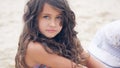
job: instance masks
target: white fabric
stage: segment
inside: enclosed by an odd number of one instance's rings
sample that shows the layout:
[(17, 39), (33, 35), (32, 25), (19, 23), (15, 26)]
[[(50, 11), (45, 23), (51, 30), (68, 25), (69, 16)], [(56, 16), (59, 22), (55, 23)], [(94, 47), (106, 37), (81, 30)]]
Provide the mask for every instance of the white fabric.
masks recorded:
[(91, 43), (91, 44), (88, 48), (88, 50), (91, 54), (104, 63), (108, 66), (112, 67), (113, 68), (120, 68), (120, 20), (119, 20), (117, 21), (116, 21), (104, 26), (101, 30), (97, 32), (94, 38)]

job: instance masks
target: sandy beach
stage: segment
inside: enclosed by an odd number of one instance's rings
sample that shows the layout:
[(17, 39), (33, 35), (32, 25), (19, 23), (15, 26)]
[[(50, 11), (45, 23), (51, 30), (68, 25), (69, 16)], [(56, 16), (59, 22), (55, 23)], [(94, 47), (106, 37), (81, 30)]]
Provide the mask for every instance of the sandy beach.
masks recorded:
[[(99, 29), (106, 24), (119, 19), (120, 21), (120, 0), (68, 0), (70, 6), (75, 13), (76, 15), (76, 19), (77, 25), (75, 29), (78, 31), (78, 36), (80, 40), (82, 45), (86, 47), (87, 46), (89, 46), (90, 41), (91, 41), (95, 34), (98, 29)], [(16, 68), (14, 67), (15, 63), (14, 60), (17, 49), (18, 44), (19, 36), (22, 30), (23, 25), (22, 24), (22, 17), (24, 9), (24, 5), (26, 1), (24, 0), (0, 0), (0, 68)]]

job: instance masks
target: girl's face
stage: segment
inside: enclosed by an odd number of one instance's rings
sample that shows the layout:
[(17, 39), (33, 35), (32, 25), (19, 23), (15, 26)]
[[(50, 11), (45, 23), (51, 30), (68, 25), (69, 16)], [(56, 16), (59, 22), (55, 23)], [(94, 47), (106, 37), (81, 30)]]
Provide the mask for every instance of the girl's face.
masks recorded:
[(61, 11), (59, 11), (56, 9), (54, 9), (56, 8), (46, 3), (45, 4), (42, 11), (39, 16), (38, 23), (39, 21), (39, 31), (45, 36), (49, 38), (53, 38), (54, 37), (61, 31), (62, 27), (61, 22), (62, 22), (61, 17), (62, 16), (60, 12)]

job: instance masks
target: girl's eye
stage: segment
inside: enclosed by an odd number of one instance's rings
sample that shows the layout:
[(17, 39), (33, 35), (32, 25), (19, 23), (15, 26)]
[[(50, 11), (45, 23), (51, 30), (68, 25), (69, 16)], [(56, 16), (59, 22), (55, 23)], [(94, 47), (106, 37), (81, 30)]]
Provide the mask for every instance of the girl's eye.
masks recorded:
[(59, 16), (55, 18), (61, 20), (62, 18), (63, 17)]
[(49, 19), (49, 16), (43, 16), (43, 18), (48, 19)]

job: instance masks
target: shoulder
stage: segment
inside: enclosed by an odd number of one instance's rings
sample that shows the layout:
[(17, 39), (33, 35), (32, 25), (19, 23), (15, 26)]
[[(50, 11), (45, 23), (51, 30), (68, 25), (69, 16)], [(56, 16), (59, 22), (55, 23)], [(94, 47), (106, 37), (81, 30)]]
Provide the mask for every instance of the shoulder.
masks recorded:
[(43, 45), (37, 42), (30, 41), (28, 45), (27, 51), (35, 51), (44, 50)]
[(31, 41), (28, 45), (27, 50), (28, 53), (33, 53), (38, 55), (42, 54), (40, 55), (45, 54), (43, 55), (51, 54), (47, 52), (46, 49), (50, 52), (52, 52), (52, 50), (48, 47), (46, 46), (45, 48), (44, 44), (38, 43), (40, 42), (35, 42)]
[[(40, 43), (36, 42), (30, 41), (27, 48), (25, 59), (27, 65), (31, 67), (36, 66), (34, 65), (38, 64), (36, 61), (36, 57), (37, 59), (39, 55), (44, 52), (44, 48), (43, 47)], [(39, 59), (42, 59), (40, 56)]]
[[(45, 60), (52, 61), (53, 61), (52, 59), (53, 57), (53, 59), (57, 57), (57, 55), (53, 53), (54, 54), (49, 53), (45, 50), (44, 45), (38, 42), (33, 42), (31, 41), (28, 45), (27, 51), (26, 54), (28, 56), (33, 60), (38, 63), (44, 64), (49, 63)], [(46, 48), (50, 50), (50, 48), (46, 47)], [(52, 50), (51, 49), (51, 51), (52, 51)], [(51, 59), (50, 60), (50, 58), (51, 58)]]
[(36, 42), (32, 42), (32, 40), (28, 45), (27, 51), (26, 54), (26, 59), (30, 58), (29, 61), (30, 59), (32, 63), (40, 64), (44, 64), (48, 66), (49, 66), (48, 63), (49, 62), (45, 60), (49, 60), (49, 58), (52, 58), (51, 54), (46, 51), (41, 43)]
[(40, 55), (47, 53), (46, 52), (42, 44), (40, 43), (31, 41), (28, 45), (27, 51), (27, 55), (32, 56), (34, 58), (35, 55), (36, 57)]
[(27, 53), (26, 54), (30, 56), (34, 56), (33, 57), (43, 52), (44, 52), (44, 50), (43, 45), (37, 42), (33, 42), (31, 41), (28, 45), (27, 49)]
[(45, 49), (43, 47), (40, 43), (36, 42), (30, 41), (27, 48), (27, 55), (30, 55), (31, 57), (31, 53), (33, 55), (34, 53), (34, 55), (39, 53)]
[(48, 53), (44, 48), (42, 44), (37, 42), (30, 42), (28, 45), (26, 56), (27, 56), (31, 59), (29, 60), (33, 60), (31, 61), (32, 63), (35, 62), (37, 64), (43, 64), (47, 66), (49, 66), (53, 68), (71, 68), (71, 61), (70, 60), (65, 58), (61, 56), (57, 56), (59, 55), (53, 53), (53, 54)]

